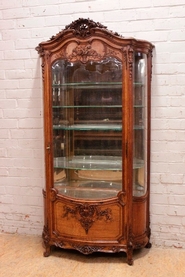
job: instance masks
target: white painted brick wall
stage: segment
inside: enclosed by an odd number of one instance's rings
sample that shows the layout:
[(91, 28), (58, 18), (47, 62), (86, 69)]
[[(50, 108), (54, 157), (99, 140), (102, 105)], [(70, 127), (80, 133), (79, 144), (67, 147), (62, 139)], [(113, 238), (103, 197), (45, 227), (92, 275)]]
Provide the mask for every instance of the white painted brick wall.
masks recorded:
[(185, 19), (185, 0), (144, 0), (140, 1), (132, 0), (127, 1), (113, 0), (67, 0), (63, 1), (57, 0), (10, 0), (0, 0), (0, 134), (0, 232), (14, 232), (32, 234), (41, 234), (43, 226), (43, 201), (41, 191), (45, 184), (44, 171), (42, 87), (40, 61), (35, 48), (40, 42), (48, 39), (74, 20), (80, 17), (89, 18), (102, 23), (112, 30), (124, 35), (148, 40), (155, 44), (152, 91), (152, 114), (151, 193), (151, 218), (152, 240), (154, 244), (164, 246), (185, 247)]

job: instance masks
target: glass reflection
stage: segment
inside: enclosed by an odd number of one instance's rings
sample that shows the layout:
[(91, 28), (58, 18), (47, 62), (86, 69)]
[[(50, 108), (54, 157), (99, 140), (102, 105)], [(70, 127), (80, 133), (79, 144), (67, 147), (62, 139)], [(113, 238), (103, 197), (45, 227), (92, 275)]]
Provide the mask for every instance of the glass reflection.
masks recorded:
[(135, 54), (134, 66), (135, 70), (134, 83), (133, 82), (134, 99), (134, 108), (133, 106), (134, 114), (134, 132), (133, 167), (133, 195), (138, 197), (143, 196), (146, 192), (146, 186), (147, 182), (145, 174), (147, 165), (147, 157), (146, 153), (147, 149), (147, 100), (146, 89), (147, 91), (146, 67), (146, 55), (139, 52)]

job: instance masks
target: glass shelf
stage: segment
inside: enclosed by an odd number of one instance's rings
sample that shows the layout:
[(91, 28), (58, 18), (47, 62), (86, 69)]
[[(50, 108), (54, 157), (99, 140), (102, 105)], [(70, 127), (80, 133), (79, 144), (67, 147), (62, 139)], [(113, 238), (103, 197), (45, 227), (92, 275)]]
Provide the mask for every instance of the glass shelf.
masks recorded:
[(122, 158), (118, 156), (72, 156), (74, 157), (65, 158), (67, 157), (62, 157), (54, 158), (54, 166), (55, 168), (59, 168), (81, 170), (122, 170)]
[[(54, 168), (70, 169), (79, 170), (122, 170), (122, 158), (119, 156), (75, 156), (67, 158), (65, 157), (60, 157), (54, 158)], [(134, 161), (133, 165), (134, 169), (141, 168), (144, 166), (144, 161), (139, 159), (134, 159)]]
[(132, 107), (137, 108), (145, 108), (145, 106), (141, 104), (136, 104)]
[(121, 184), (120, 182), (104, 181), (96, 180), (98, 181), (92, 180), (94, 181), (88, 180), (84, 180), (86, 181), (81, 180), (77, 180), (69, 181), (65, 180), (61, 182), (56, 183), (58, 184), (56, 185), (61, 188), (69, 188), (67, 187), (74, 189), (74, 188), (78, 188), (80, 190), (91, 189), (91, 190), (95, 189), (99, 189), (113, 190), (118, 190), (121, 188)]
[(122, 82), (83, 82), (85, 83), (82, 82), (78, 83), (72, 83), (54, 84), (53, 83), (52, 88), (59, 88), (64, 89), (69, 88), (74, 89), (85, 89), (106, 88), (117, 88), (121, 89), (122, 87)]
[(143, 86), (146, 85), (142, 82), (133, 82), (133, 85), (136, 86)]
[[(64, 108), (73, 108), (71, 109), (76, 108), (122, 108), (122, 105), (67, 105), (69, 106), (65, 105), (61, 106), (62, 105), (56, 105), (55, 107), (55, 105), (52, 107), (57, 109), (58, 108), (66, 109)], [(138, 105), (135, 107), (142, 107), (144, 106), (140, 106)]]
[(134, 128), (134, 130), (144, 130), (144, 126), (142, 125), (135, 125)]
[(87, 131), (94, 130), (109, 131), (107, 130), (121, 131), (122, 129), (122, 125), (110, 124), (76, 124), (72, 125), (55, 125), (54, 124), (53, 129), (60, 130), (60, 129), (65, 130), (75, 130), (80, 131), (78, 130)]
[(121, 189), (121, 185), (120, 183), (119, 189), (108, 189), (105, 187), (101, 189), (97, 188), (99, 187), (93, 188), (93, 189), (89, 187), (83, 188), (78, 188), (74, 187), (74, 188), (67, 186), (58, 186), (60, 185), (55, 186), (61, 194), (67, 196), (67, 197), (71, 197), (79, 199), (87, 199), (91, 200), (104, 199), (115, 197)]
[(82, 181), (76, 180), (71, 182), (67, 182), (63, 181), (62, 183), (58, 183), (55, 187), (58, 189), (59, 193), (61, 193), (66, 196), (71, 197), (82, 199), (91, 199), (91, 200), (114, 197), (121, 189), (122, 185), (121, 182), (98, 181)]
[[(122, 82), (83, 82), (85, 83), (82, 82), (78, 83), (68, 83), (56, 84), (52, 84), (52, 88), (60, 88), (64, 89), (69, 88), (86, 89), (104, 88), (117, 88), (121, 89), (122, 87)], [(134, 82), (133, 84), (136, 86), (144, 86), (144, 83), (140, 82)]]
[[(108, 130), (117, 131), (122, 131), (122, 127), (121, 125), (109, 124), (104, 125), (102, 124), (96, 124), (98, 125), (90, 124), (75, 124), (73, 125), (53, 125), (53, 129), (56, 130), (64, 130), (83, 131), (102, 131), (110, 131)], [(134, 130), (143, 130), (144, 128), (144, 126), (136, 125), (134, 126)]]
[(140, 159), (134, 158), (133, 163), (133, 169), (138, 169), (143, 167), (144, 165), (144, 160)]

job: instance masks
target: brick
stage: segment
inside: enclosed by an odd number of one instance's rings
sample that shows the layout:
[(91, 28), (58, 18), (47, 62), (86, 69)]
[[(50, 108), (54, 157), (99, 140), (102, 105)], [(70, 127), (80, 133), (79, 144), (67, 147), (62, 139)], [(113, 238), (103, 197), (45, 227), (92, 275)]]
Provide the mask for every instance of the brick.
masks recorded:
[(4, 79), (6, 80), (1, 80), (1, 88), (6, 89), (14, 89), (12, 88), (17, 89), (19, 88), (19, 80), (10, 80)]
[(16, 119), (0, 119), (0, 124), (1, 128), (5, 129), (8, 128), (6, 129), (13, 128), (11, 129), (16, 128), (18, 127), (18, 120)]
[[(32, 130), (28, 129), (12, 129), (14, 130), (10, 130), (11, 139), (12, 138), (16, 138), (33, 139), (37, 139), (42, 138), (43, 132), (43, 130), (39, 129)], [(0, 133), (1, 135), (1, 130)]]
[(33, 128), (41, 128), (42, 126), (42, 124), (41, 119), (34, 118), (36, 119), (30, 118), (32, 119), (20, 119), (18, 125), (20, 129), (22, 128), (26, 129)]
[(7, 178), (9, 174), (8, 170), (9, 169), (5, 167), (1, 167), (0, 170), (0, 176), (7, 176)]
[(17, 71), (17, 68), (24, 68), (24, 61), (22, 60), (17, 60), (12, 63), (12, 61), (10, 60), (2, 60), (1, 63), (2, 68), (6, 71), (7, 69), (8, 71), (11, 67), (11, 71), (12, 69), (16, 69)]
[(20, 49), (22, 50), (16, 51), (17, 50), (7, 51), (5, 49), (4, 54), (5, 59), (9, 59), (13, 60), (16, 59), (14, 60), (18, 59), (19, 60), (21, 56), (21, 59), (29, 59), (30, 57), (30, 52), (28, 50), (22, 49), (24, 50)]
[[(30, 14), (30, 15), (34, 17), (38, 17), (43, 16), (43, 17), (48, 16), (54, 16), (56, 15), (57, 5), (47, 5), (49, 6), (44, 5), (40, 5), (35, 7), (31, 7), (29, 8)], [(68, 9), (70, 7), (69, 3), (68, 5)], [(63, 4), (62, 6), (64, 6)]]
[[(180, 195), (182, 193), (183, 195), (183, 190), (185, 193), (185, 189), (183, 185), (182, 187), (184, 179), (184, 175), (181, 173), (177, 174), (173, 174), (173, 172), (169, 172), (171, 173), (164, 173), (160, 174), (160, 178), (161, 184), (165, 184), (169, 185), (170, 188), (170, 184), (174, 184), (173, 186), (173, 187), (176, 192), (179, 191)], [(182, 184), (181, 186), (179, 185), (178, 187), (177, 184)], [(175, 185), (176, 185), (175, 188), (174, 185)]]
[(21, 70), (13, 70), (5, 71), (6, 78), (11, 80), (14, 79), (32, 78), (33, 77), (32, 74), (32, 70), (30, 69), (23, 69)]
[(31, 148), (29, 149), (41, 148), (42, 146), (42, 142), (41, 140), (25, 139), (21, 138), (23, 139), (19, 139), (18, 142), (19, 146), (23, 148), (24, 150), (24, 148), (28, 149)]
[[(22, 7), (22, 9), (19, 8), (21, 7), (17, 7), (15, 8), (10, 8), (2, 10), (2, 18), (6, 20), (4, 21), (8, 21), (8, 19), (11, 19), (12, 20), (12, 23), (16, 21), (14, 21), (12, 19), (26, 18), (30, 16), (30, 9), (28, 8)], [(3, 26), (4, 28), (4, 25)]]
[(11, 158), (13, 158), (20, 157), (20, 156), (24, 158), (25, 157), (27, 158), (28, 157), (32, 158), (33, 156), (33, 151), (30, 149), (24, 149), (24, 152), (23, 149), (17, 148), (8, 148), (7, 152), (7, 156)]
[(6, 129), (0, 129), (0, 138), (2, 139), (9, 138), (10, 131)]
[(17, 38), (30, 39), (30, 32), (32, 32), (28, 29), (21, 29), (15, 28), (17, 29), (12, 29), (2, 30), (2, 39), (6, 41), (10, 41), (11, 40), (15, 41)]
[(184, 0), (176, 0), (178, 1), (172, 0), (167, 1), (169, 0), (163, 0), (162, 4), (160, 1), (161, 0), (156, 0), (154, 4), (153, 2), (153, 6), (161, 6), (165, 7), (174, 6), (180, 6), (184, 4)]
[(174, 205), (183, 206), (184, 208), (185, 199), (185, 195), (171, 195), (168, 197), (169, 203), (169, 204)]
[(37, 16), (37, 20), (33, 20), (33, 17), (24, 18), (18, 19), (16, 21), (17, 27), (21, 29), (29, 29), (39, 26), (43, 26), (44, 24), (44, 17), (42, 16), (38, 17)]
[(129, 7), (129, 9), (138, 8), (145, 7), (150, 8), (152, 4), (152, 1), (143, 0), (142, 2), (138, 4), (138, 7), (136, 4), (135, 0), (131, 0), (129, 1), (128, 1), (125, 3), (121, 1), (120, 4), (120, 8), (124, 9), (128, 9)]
[(30, 110), (32, 108), (40, 108), (41, 106), (42, 101), (41, 99), (37, 100), (39, 99), (32, 99), (32, 101), (29, 100), (31, 99), (18, 99), (17, 102), (18, 106), (20, 109), (24, 109), (29, 106)]

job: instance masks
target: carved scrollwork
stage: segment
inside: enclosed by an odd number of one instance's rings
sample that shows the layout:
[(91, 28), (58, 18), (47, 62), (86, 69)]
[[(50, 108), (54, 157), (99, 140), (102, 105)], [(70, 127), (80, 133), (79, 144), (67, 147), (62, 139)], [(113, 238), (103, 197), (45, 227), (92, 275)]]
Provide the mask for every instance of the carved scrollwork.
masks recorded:
[(132, 228), (130, 224), (129, 228), (128, 241), (128, 248), (133, 247), (133, 237)]
[(82, 245), (78, 245), (72, 244), (72, 247), (77, 250), (83, 254), (88, 255), (88, 254), (92, 254), (93, 252), (97, 252), (102, 250), (104, 247), (96, 246)]
[(43, 47), (39, 44), (35, 49), (41, 57), (44, 56), (45, 53)]
[(56, 58), (65, 59), (66, 57), (66, 51), (64, 49), (60, 51), (56, 54)]
[(129, 69), (129, 78), (132, 79), (133, 71), (133, 57), (134, 57), (133, 55), (134, 51), (132, 47), (130, 45), (126, 47), (125, 46), (122, 50), (123, 54), (123, 61), (126, 65), (126, 68)]
[(46, 199), (46, 190), (43, 189), (42, 191), (44, 199), (45, 197)]
[(42, 77), (44, 83), (45, 68), (45, 63), (44, 61), (41, 65), (42, 71)]
[(51, 52), (49, 51), (44, 51), (41, 46), (40, 49), (38, 46), (36, 49), (41, 56), (43, 57), (41, 66), (42, 70), (42, 78), (44, 82), (45, 68), (45, 66), (47, 61), (50, 57), (51, 56)]
[(112, 252), (115, 253), (120, 253), (118, 252), (122, 251), (122, 247), (120, 246), (113, 246), (111, 249)]
[(90, 205), (86, 203), (84, 204), (79, 204), (72, 208), (66, 205), (64, 207), (64, 212), (63, 217), (67, 217), (70, 215), (78, 220), (83, 228), (85, 229), (86, 234), (87, 234), (89, 229), (91, 228), (95, 221), (100, 220), (103, 218), (104, 218), (106, 222), (110, 222), (112, 219), (112, 213), (110, 209), (108, 208), (104, 210), (100, 210), (102, 209), (96, 205)]
[(44, 226), (42, 236), (43, 242), (46, 247), (49, 243), (50, 239), (50, 238), (48, 226)]
[(126, 64), (126, 68), (127, 66), (127, 47), (123, 47), (121, 50), (123, 53), (123, 63)]
[[(151, 60), (153, 56), (153, 54), (152, 49), (149, 49), (148, 54), (148, 56)], [(152, 79), (152, 71), (153, 67), (151, 62), (151, 66), (150, 77), (150, 82)]]
[(133, 51), (134, 53), (133, 48), (129, 47), (128, 50), (128, 60), (129, 74), (130, 79), (132, 79), (133, 71)]
[(51, 51), (47, 50), (45, 52), (45, 59), (48, 60), (51, 55)]
[(48, 257), (50, 254), (51, 247), (50, 244), (50, 236), (49, 231), (48, 224), (46, 224), (43, 229), (42, 237), (43, 241), (43, 245), (45, 249), (44, 254), (43, 252), (44, 257)]
[(51, 190), (50, 197), (51, 201), (55, 201), (57, 197), (57, 193), (58, 193), (57, 189), (53, 188)]
[(119, 57), (119, 52), (114, 50), (115, 49), (109, 48), (111, 47), (106, 46), (106, 56), (108, 57), (112, 56)]
[(125, 206), (125, 201), (124, 200), (126, 193), (125, 191), (121, 191), (121, 193), (120, 191), (118, 195), (119, 203), (123, 206)]

